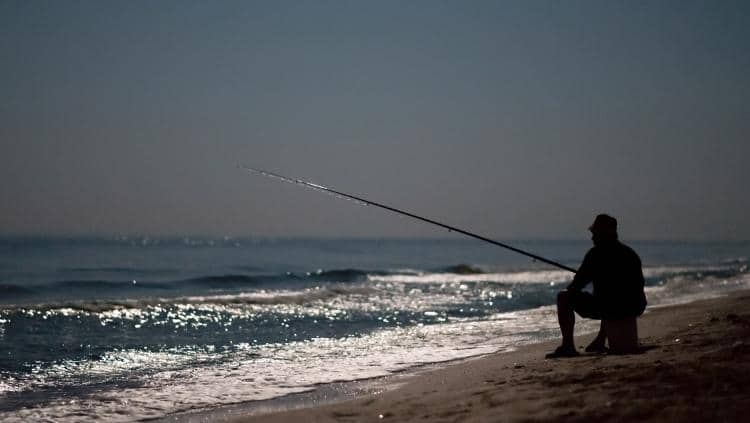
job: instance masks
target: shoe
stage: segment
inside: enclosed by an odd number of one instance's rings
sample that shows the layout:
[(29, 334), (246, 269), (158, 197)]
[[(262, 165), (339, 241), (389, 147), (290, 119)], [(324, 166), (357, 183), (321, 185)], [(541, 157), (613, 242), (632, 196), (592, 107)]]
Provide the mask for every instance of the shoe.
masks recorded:
[(545, 358), (549, 359), (554, 358), (561, 358), (576, 357), (581, 355), (576, 351), (574, 347), (569, 347), (561, 345), (552, 352), (547, 354), (546, 354)]
[(587, 346), (585, 349), (586, 352), (592, 353), (605, 354), (609, 352), (609, 349), (605, 346), (601, 345), (592, 345), (594, 344)]

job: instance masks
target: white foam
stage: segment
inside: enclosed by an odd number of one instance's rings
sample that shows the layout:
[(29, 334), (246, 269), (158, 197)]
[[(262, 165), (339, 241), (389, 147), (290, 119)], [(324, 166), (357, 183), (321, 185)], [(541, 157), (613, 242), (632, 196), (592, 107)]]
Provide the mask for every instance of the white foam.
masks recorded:
[(506, 283), (510, 284), (529, 283), (539, 283), (543, 284), (558, 283), (571, 280), (573, 275), (571, 272), (559, 270), (545, 270), (543, 271), (526, 271), (494, 273), (465, 274), (445, 273), (400, 274), (390, 275), (368, 275), (368, 280), (376, 282), (420, 284), (456, 284), (472, 282)]
[[(59, 421), (75, 421), (85, 417), (117, 422), (159, 417), (167, 413), (252, 400), (260, 400), (312, 389), (318, 384), (382, 376), (421, 364), (440, 362), (489, 353), (541, 338), (529, 333), (538, 331), (548, 337), (557, 332), (552, 307), (523, 312), (497, 314), (486, 320), (460, 319), (443, 324), (380, 330), (366, 336), (338, 338), (319, 338), (304, 342), (255, 346), (247, 344), (215, 364), (183, 370), (165, 370), (147, 376), (142, 387), (102, 391), (74, 402), (58, 401), (9, 413), (0, 413), (0, 419), (9, 422), (48, 419)], [(150, 353), (139, 351), (121, 351), (96, 366), (95, 372), (116, 372), (127, 368), (152, 365), (175, 359), (179, 354)], [(583, 324), (578, 330), (592, 330), (592, 324)]]
[[(432, 273), (428, 272), (380, 275), (367, 275), (368, 280), (374, 282), (415, 284), (456, 284), (477, 282), (517, 284), (553, 284), (566, 283), (572, 280), (573, 273), (562, 270), (532, 270), (525, 271), (467, 274), (445, 273)], [(737, 268), (737, 261), (730, 261), (723, 265), (660, 266), (648, 266), (643, 269), (644, 276), (648, 278), (688, 273), (712, 272), (733, 270)]]

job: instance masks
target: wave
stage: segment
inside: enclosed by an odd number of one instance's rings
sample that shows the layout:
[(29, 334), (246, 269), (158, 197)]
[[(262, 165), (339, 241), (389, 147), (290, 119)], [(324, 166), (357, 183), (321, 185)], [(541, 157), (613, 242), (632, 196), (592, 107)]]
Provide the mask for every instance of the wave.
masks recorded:
[(67, 288), (91, 290), (121, 290), (144, 289), (169, 289), (169, 286), (161, 283), (140, 283), (134, 280), (130, 281), (87, 280), (66, 280), (64, 281), (58, 281), (51, 284), (50, 288)]
[(271, 285), (282, 286), (290, 283), (319, 282), (344, 283), (362, 282), (367, 280), (368, 275), (384, 275), (393, 274), (393, 272), (387, 271), (374, 271), (351, 268), (337, 269), (326, 270), (320, 269), (302, 274), (297, 274), (289, 272), (283, 274), (267, 275), (254, 275), (252, 276), (241, 274), (211, 275), (188, 279), (180, 282), (182, 283), (212, 287), (227, 287), (266, 286)]
[[(570, 272), (556, 269), (542, 270), (516, 270), (512, 271), (488, 270), (478, 266), (461, 263), (430, 271), (407, 269), (368, 270), (353, 268), (334, 269), (295, 274), (290, 272), (261, 275), (235, 274), (217, 274), (163, 282), (133, 281), (102, 278), (61, 280), (44, 285), (29, 287), (12, 284), (0, 285), (0, 297), (3, 303), (45, 303), (57, 297), (56, 307), (64, 301), (83, 302), (93, 305), (84, 309), (95, 311), (100, 308), (100, 304), (91, 301), (94, 297), (105, 302), (113, 297), (129, 299), (116, 302), (116, 307), (137, 307), (153, 304), (190, 303), (219, 301), (223, 303), (267, 304), (284, 303), (302, 303), (332, 296), (352, 294), (352, 290), (370, 286), (375, 289), (388, 289), (384, 284), (407, 285), (459, 285), (463, 284), (532, 285), (538, 284), (552, 286), (567, 284), (574, 277)], [(747, 272), (747, 266), (743, 260), (732, 260), (718, 264), (676, 266), (648, 266), (643, 268), (647, 286), (659, 286), (678, 280), (730, 279)], [(73, 308), (79, 307), (74, 303)]]
[[(350, 268), (346, 269), (341, 269), (325, 270), (319, 269), (318, 271), (306, 274), (312, 279), (320, 281), (341, 282), (357, 282), (366, 280), (368, 273), (374, 273), (363, 270)], [(373, 272), (377, 274), (381, 272)]]
[(747, 272), (747, 265), (740, 261), (726, 261), (719, 265), (676, 266), (661, 266), (647, 267), (643, 269), (644, 274), (646, 281), (646, 285), (659, 285), (676, 278), (685, 278), (697, 280), (710, 278), (721, 279), (732, 278), (743, 273)]
[(149, 308), (165, 308), (191, 306), (215, 306), (220, 307), (238, 305), (299, 305), (328, 300), (334, 297), (356, 295), (368, 296), (375, 292), (374, 288), (360, 286), (356, 287), (340, 287), (310, 288), (302, 290), (293, 290), (246, 292), (234, 294), (210, 295), (199, 295), (163, 298), (156, 297), (111, 300), (107, 299), (87, 300), (73, 300), (45, 303), (33, 305), (4, 307), (5, 310), (14, 310), (19, 308), (32, 309), (41, 312), (53, 311), (62, 314), (67, 314), (80, 312), (93, 314), (110, 312), (117, 310), (141, 310)]
[(345, 268), (341, 269), (333, 269), (329, 270), (319, 269), (315, 271), (305, 273), (298, 276), (288, 272), (285, 277), (296, 277), (302, 280), (308, 280), (321, 282), (344, 283), (362, 282), (367, 281), (370, 276), (382, 276), (407, 274), (412, 275), (418, 275), (423, 273), (422, 271), (410, 269), (384, 270), (371, 270), (351, 268)]
[(473, 265), (467, 264), (456, 264), (458, 265), (449, 266), (443, 269), (442, 268), (442, 272), (447, 273), (451, 273), (467, 275), (474, 274), (483, 274), (487, 272), (478, 267)]
[(49, 289), (61, 288), (109, 290), (154, 289), (178, 289), (187, 285), (209, 288), (240, 288), (264, 285), (286, 281), (292, 281), (299, 278), (291, 274), (263, 276), (251, 276), (239, 274), (225, 274), (223, 275), (211, 275), (179, 280), (163, 282), (155, 282), (131, 280), (79, 279), (57, 281), (45, 286)]
[[(447, 267), (437, 272), (405, 273), (369, 273), (367, 279), (372, 282), (420, 284), (469, 283), (475, 282), (488, 283), (527, 284), (551, 284), (566, 283), (572, 280), (573, 273), (562, 270), (535, 270), (488, 272), (474, 266), (460, 264)], [(686, 277), (694, 279), (715, 278), (731, 278), (748, 271), (748, 266), (741, 261), (733, 261), (720, 265), (674, 266), (646, 266), (643, 270), (647, 285), (653, 285), (675, 277)]]
[(741, 256), (739, 257), (728, 258), (723, 260), (722, 261), (723, 264), (747, 264), (748, 262), (749, 261), (747, 257)]
[(194, 296), (177, 298), (175, 302), (181, 304), (214, 304), (221, 305), (244, 304), (292, 304), (299, 305), (311, 302), (330, 299), (335, 297), (349, 295), (369, 295), (376, 291), (372, 288), (366, 287), (355, 287), (351, 288), (339, 287), (326, 287), (328, 288), (310, 289), (302, 291), (285, 291), (263, 292), (243, 293), (227, 295)]
[[(285, 273), (262, 275), (230, 274), (206, 275), (193, 278), (159, 282), (151, 282), (147, 280), (130, 280), (98, 278), (65, 279), (37, 285), (32, 289), (22, 286), (11, 284), (0, 285), (0, 299), (11, 302), (22, 297), (27, 302), (37, 294), (41, 303), (54, 296), (64, 301), (75, 301), (104, 295), (121, 297), (149, 295), (148, 292), (173, 292), (174, 298), (188, 293), (215, 292), (250, 291), (267, 290), (274, 292), (281, 292), (285, 290), (316, 286), (367, 281), (368, 271), (355, 269), (336, 269), (325, 271), (321, 270), (300, 275), (289, 272)], [(124, 303), (117, 305), (130, 306)], [(386, 272), (372, 272), (378, 274)]]
[(180, 282), (184, 283), (214, 287), (277, 285), (291, 283), (318, 282), (341, 283), (348, 283), (365, 282), (374, 278), (382, 277), (386, 278), (393, 277), (411, 276), (415, 277), (427, 274), (443, 274), (474, 275), (485, 274), (485, 271), (473, 265), (461, 264), (447, 267), (441, 273), (427, 273), (423, 271), (410, 269), (382, 270), (371, 270), (352, 268), (333, 269), (327, 270), (319, 269), (301, 274), (297, 274), (289, 272), (283, 274), (269, 275), (255, 275), (251, 276), (240, 274), (212, 275), (189, 279)]
[(520, 283), (541, 284), (555, 284), (572, 280), (572, 275), (570, 272), (561, 270), (542, 270), (538, 271), (522, 271), (508, 272), (467, 274), (443, 272), (439, 273), (405, 274), (377, 275), (369, 275), (368, 280), (374, 282), (422, 284), (469, 283), (476, 282), (514, 284)]
[(195, 285), (214, 288), (247, 287), (267, 283), (278, 278), (278, 276), (265, 277), (257, 276), (251, 276), (239, 274), (226, 274), (222, 275), (211, 275), (198, 277), (180, 281), (177, 283), (184, 284)]
[(0, 293), (3, 298), (14, 297), (18, 297), (32, 295), (36, 291), (21, 286), (10, 284), (0, 284)]
[(0, 284), (0, 302), (10, 305), (17, 302), (18, 305), (38, 301), (44, 301), (52, 297), (61, 298), (85, 298), (104, 294), (109, 296), (120, 295), (136, 292), (144, 293), (160, 290), (169, 290), (170, 286), (160, 283), (143, 283), (132, 281), (84, 280), (62, 280), (43, 285), (37, 285), (32, 288), (11, 284)]

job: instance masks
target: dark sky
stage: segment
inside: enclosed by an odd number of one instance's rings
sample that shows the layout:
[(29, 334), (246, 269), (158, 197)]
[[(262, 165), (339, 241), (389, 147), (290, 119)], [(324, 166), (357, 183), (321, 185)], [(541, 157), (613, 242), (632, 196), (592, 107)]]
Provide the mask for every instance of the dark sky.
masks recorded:
[(0, 1), (0, 234), (169, 234), (317, 236), (444, 236), (438, 228), (239, 171), (235, 165), (242, 163), (300, 177), (498, 238), (584, 238), (595, 213), (608, 212), (618, 217), (623, 239), (749, 239), (750, 79), (750, 2), (530, 1), (268, 1)]

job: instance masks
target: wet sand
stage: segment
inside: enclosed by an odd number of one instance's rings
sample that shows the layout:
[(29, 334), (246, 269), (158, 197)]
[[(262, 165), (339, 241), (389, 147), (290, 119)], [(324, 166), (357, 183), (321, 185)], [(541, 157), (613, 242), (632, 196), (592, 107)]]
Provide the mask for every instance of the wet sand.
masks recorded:
[[(725, 297), (686, 304), (652, 309), (639, 319), (639, 332), (643, 353), (623, 356), (584, 354), (580, 357), (563, 359), (545, 359), (544, 355), (555, 347), (557, 342), (529, 345), (512, 352), (495, 354), (424, 372), (408, 378), (398, 387), (381, 393), (364, 395), (348, 401), (284, 411), (244, 416), (230, 420), (236, 422), (278, 422), (301, 421), (307, 422), (412, 421), (428, 422), (625, 421), (744, 421), (750, 411), (750, 291), (741, 291)], [(577, 337), (579, 349), (586, 345), (593, 335)]]

